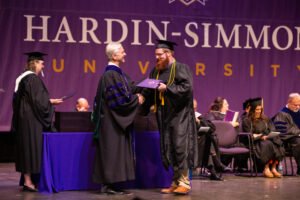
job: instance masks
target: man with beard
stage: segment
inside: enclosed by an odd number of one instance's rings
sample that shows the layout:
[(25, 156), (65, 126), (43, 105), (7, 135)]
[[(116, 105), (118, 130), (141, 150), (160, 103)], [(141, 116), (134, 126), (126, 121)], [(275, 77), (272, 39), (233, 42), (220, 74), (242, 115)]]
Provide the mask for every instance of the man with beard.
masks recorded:
[(156, 66), (150, 73), (150, 78), (160, 80), (162, 81), (155, 90), (153, 89), (144, 89), (142, 92), (143, 97), (145, 97), (145, 101), (144, 106), (149, 110), (150, 106), (154, 105), (154, 110), (156, 114), (160, 135), (161, 150), (162, 160), (167, 171), (171, 165), (174, 172), (171, 185), (170, 187), (161, 190), (162, 193), (188, 194), (191, 189), (188, 173), (190, 168), (197, 164), (197, 135), (194, 110), (193, 109), (193, 79), (191, 71), (187, 65), (176, 61), (174, 57), (174, 47), (176, 43), (164, 40), (159, 40), (155, 50), (156, 62)]
[(297, 174), (300, 175), (300, 121), (300, 94), (296, 93), (291, 93), (288, 98), (287, 105), (278, 113), (276, 115), (273, 119), (274, 125), (275, 123), (276, 130), (280, 132), (280, 137), (284, 143), (285, 146), (290, 145), (292, 148), (292, 152), (297, 164)]

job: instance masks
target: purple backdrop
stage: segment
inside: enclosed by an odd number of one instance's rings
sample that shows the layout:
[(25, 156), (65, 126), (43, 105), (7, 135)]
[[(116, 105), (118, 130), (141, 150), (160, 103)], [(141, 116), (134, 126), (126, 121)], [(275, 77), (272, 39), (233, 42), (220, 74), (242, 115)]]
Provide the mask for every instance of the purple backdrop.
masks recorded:
[(49, 90), (51, 97), (56, 98), (69, 94), (76, 91), (75, 96), (56, 108), (56, 110), (65, 111), (73, 110), (77, 98), (82, 96), (87, 98), (91, 105), (94, 98), (98, 81), (107, 62), (104, 51), (107, 42), (114, 41), (122, 42), (127, 53), (126, 62), (122, 67), (134, 80), (138, 81), (147, 76), (155, 61), (154, 54), (154, 44), (157, 38), (173, 40), (179, 44), (175, 53), (177, 60), (188, 64), (194, 74), (195, 97), (199, 104), (199, 111), (203, 113), (207, 111), (210, 103), (217, 96), (222, 96), (228, 99), (231, 110), (241, 110), (241, 105), (244, 100), (250, 97), (262, 96), (264, 98), (266, 115), (273, 116), (286, 102), (287, 95), (291, 92), (299, 92), (300, 50), (300, 1), (296, 0), (251, 0), (138, 0), (80, 0), (76, 1), (66, 0), (62, 1), (56, 0), (49, 1), (29, 0), (22, 2), (15, 0), (6, 1), (0, 0), (0, 42), (1, 46), (0, 57), (0, 87), (6, 91), (0, 93), (0, 130), (9, 130), (12, 112), (11, 105), (13, 90), (16, 78), (23, 70), (27, 58), (21, 54), (30, 51), (41, 51), (47, 53), (45, 75), (44, 81)]

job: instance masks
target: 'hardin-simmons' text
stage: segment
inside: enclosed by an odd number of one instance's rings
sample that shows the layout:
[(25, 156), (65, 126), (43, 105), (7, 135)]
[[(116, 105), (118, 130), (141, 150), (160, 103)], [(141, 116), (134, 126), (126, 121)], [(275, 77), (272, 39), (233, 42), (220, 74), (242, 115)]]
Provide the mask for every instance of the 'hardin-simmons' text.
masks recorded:
[(80, 24), (80, 29), (73, 27), (66, 16), (60, 17), (55, 17), (47, 15), (42, 15), (38, 16), (32, 15), (24, 15), (25, 19), (26, 31), (23, 41), (30, 42), (38, 42), (65, 43), (70, 44), (74, 43), (85, 44), (106, 44), (110, 42), (126, 42), (134, 46), (153, 46), (156, 38), (167, 39), (174, 39), (181, 40), (185, 47), (190, 48), (220, 48), (245, 49), (252, 50), (250, 49), (270, 50), (275, 49), (281, 51), (289, 50), (300, 51), (300, 26), (296, 26), (292, 27), (286, 24), (275, 26), (267, 25), (263, 25), (259, 28), (255, 28), (250, 24), (235, 24), (229, 25), (227, 24), (206, 22), (190, 21), (185, 22), (181, 30), (174, 30), (176, 26), (171, 26), (177, 22), (164, 20), (160, 21), (133, 19), (127, 21), (115, 18), (102, 18), (101, 20), (89, 17), (78, 17)]

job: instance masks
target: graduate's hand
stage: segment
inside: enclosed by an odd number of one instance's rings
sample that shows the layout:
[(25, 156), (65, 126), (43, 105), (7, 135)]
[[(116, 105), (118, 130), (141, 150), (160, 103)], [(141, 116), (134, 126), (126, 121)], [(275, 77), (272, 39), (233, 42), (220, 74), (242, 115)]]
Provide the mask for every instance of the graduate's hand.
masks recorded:
[(51, 104), (57, 105), (62, 103), (63, 101), (63, 99), (59, 98), (61, 99), (50, 99)]
[(158, 88), (157, 88), (159, 92), (165, 92), (167, 88), (166, 84), (163, 83), (159, 83), (159, 84)]
[(267, 136), (265, 135), (260, 138), (263, 140), (267, 140)]

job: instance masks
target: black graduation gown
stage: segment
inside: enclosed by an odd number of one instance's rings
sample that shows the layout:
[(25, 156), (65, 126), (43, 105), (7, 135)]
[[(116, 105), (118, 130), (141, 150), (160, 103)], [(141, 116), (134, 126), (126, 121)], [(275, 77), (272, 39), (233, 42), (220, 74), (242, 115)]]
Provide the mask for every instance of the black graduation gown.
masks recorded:
[(20, 81), (18, 89), (14, 95), (13, 106), (13, 110), (12, 131), (15, 135), (16, 145), (16, 169), (18, 172), (35, 174), (40, 173), (41, 162), (42, 158), (42, 134), (43, 130), (49, 130), (51, 126), (54, 110), (49, 100), (49, 95), (47, 90), (41, 79), (37, 75), (32, 73), (26, 76)]
[(273, 119), (274, 124), (277, 131), (281, 132), (280, 137), (281, 135), (281, 139), (286, 140), (287, 140), (294, 137), (298, 137), (300, 134), (300, 130), (293, 120), (293, 119), (289, 113), (284, 112), (280, 112), (276, 114)]
[[(166, 170), (170, 165), (180, 170), (184, 170), (196, 166), (198, 162), (197, 145), (197, 134), (194, 110), (193, 107), (193, 79), (192, 74), (188, 66), (176, 61), (174, 82), (166, 87), (168, 88), (164, 93), (164, 106), (161, 105), (158, 91), (155, 95), (155, 90), (145, 89), (141, 92), (146, 99), (145, 105), (149, 107), (157, 102), (157, 110), (156, 114), (160, 135), (160, 143), (162, 160)], [(160, 71), (158, 77), (158, 71), (154, 68), (150, 73), (149, 77), (155, 79), (157, 78), (167, 84), (170, 75), (171, 67), (170, 65), (167, 69)]]
[(225, 114), (218, 111), (211, 111), (207, 113), (204, 115), (205, 120), (206, 119), (212, 121), (216, 120), (219, 121), (223, 121), (225, 117)]
[[(261, 164), (266, 164), (271, 160), (282, 160), (285, 154), (283, 146), (282, 140), (278, 136), (271, 139), (263, 140), (259, 140), (261, 139), (254, 140), (255, 149), (254, 149), (256, 157), (263, 163)], [(263, 135), (267, 135), (272, 131), (275, 129), (273, 124), (272, 123), (269, 119), (267, 120), (259, 119), (254, 122), (253, 123), (249, 117), (245, 117), (242, 123), (242, 125), (243, 131), (248, 132), (259, 134), (262, 133)]]
[(288, 108), (286, 107), (284, 107), (281, 111), (289, 114), (292, 118), (294, 122), (298, 127), (299, 129), (300, 127), (300, 110), (296, 112), (294, 112)]
[(97, 93), (94, 104), (94, 112), (101, 112), (95, 119), (97, 130), (94, 131), (100, 135), (95, 137), (97, 146), (95, 158), (95, 164), (93, 176), (93, 180), (98, 183), (110, 184), (135, 179), (135, 165), (133, 152), (131, 131), (134, 118), (138, 109), (138, 101), (137, 96), (132, 94), (133, 89), (134, 89), (130, 81), (129, 77), (124, 74), (121, 69), (113, 65), (109, 65), (100, 80), (98, 86)]
[[(217, 168), (221, 168), (220, 163), (221, 163), (220, 158), (220, 154), (217, 139), (216, 134), (214, 133), (216, 129), (215, 125), (209, 120), (208, 120), (201, 116), (199, 116), (200, 122), (197, 126), (198, 134), (198, 148), (199, 162), (198, 167), (202, 167), (204, 166), (209, 167), (213, 166)], [(200, 126), (201, 127), (207, 127), (211, 128), (206, 132), (203, 132), (199, 131)], [(214, 163), (214, 159), (216, 161), (217, 158), (218, 160), (219, 161)]]
[(292, 148), (292, 153), (297, 163), (298, 168), (300, 169), (300, 140), (299, 136), (300, 134), (300, 130), (297, 125), (298, 124), (295, 124), (293, 119), (291, 115), (287, 112), (281, 112), (278, 113), (274, 116), (273, 121), (277, 131), (281, 132), (280, 137), (284, 144), (286, 148), (289, 144)]

